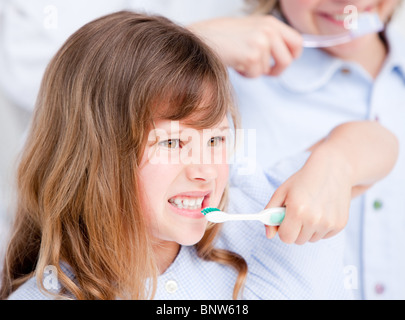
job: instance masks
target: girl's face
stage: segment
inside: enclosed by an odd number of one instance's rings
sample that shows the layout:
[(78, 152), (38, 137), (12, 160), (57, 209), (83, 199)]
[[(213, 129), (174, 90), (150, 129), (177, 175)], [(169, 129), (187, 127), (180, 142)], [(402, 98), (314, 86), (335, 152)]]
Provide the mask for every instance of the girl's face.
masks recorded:
[(200, 210), (206, 207), (218, 207), (228, 181), (227, 142), (229, 138), (229, 122), (225, 116), (220, 124), (211, 129), (197, 130), (176, 121), (160, 120), (155, 122), (155, 129), (150, 132), (148, 142), (140, 166), (140, 174), (142, 205), (143, 211), (146, 215), (154, 237), (160, 242), (172, 242), (184, 245), (193, 245), (201, 239), (205, 231), (207, 222)]
[[(350, 5), (351, 8), (355, 7), (359, 15), (365, 12), (377, 12), (383, 20), (386, 20), (393, 10), (398, 2), (398, 0), (303, 0), (280, 0), (281, 9), (284, 15), (290, 24), (301, 33), (327, 35), (343, 33), (348, 31), (346, 27), (350, 24), (350, 20), (354, 17), (352, 8), (345, 13), (345, 8)], [(347, 44), (334, 47), (341, 49), (341, 55), (338, 50), (334, 52), (336, 56), (344, 55), (344, 49), (350, 50), (355, 49), (355, 46), (359, 47), (371, 40), (378, 38), (376, 34), (372, 34), (357, 39)]]

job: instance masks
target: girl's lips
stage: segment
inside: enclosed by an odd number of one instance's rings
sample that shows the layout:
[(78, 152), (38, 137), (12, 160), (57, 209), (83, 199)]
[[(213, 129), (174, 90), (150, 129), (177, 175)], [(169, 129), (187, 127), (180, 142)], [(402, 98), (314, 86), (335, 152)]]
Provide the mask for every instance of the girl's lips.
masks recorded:
[(175, 213), (182, 216), (189, 218), (195, 219), (199, 219), (204, 218), (204, 215), (202, 214), (200, 209), (195, 210), (181, 209), (169, 203), (170, 209)]
[(180, 193), (173, 196), (170, 198), (179, 197), (204, 197), (210, 194), (212, 192), (207, 190), (208, 191), (192, 191)]
[[(169, 208), (175, 213), (188, 218), (196, 219), (200, 219), (204, 217), (204, 216), (201, 212), (202, 209), (208, 207), (209, 205), (209, 200), (211, 192), (212, 191), (203, 191), (205, 192), (197, 191), (193, 191), (191, 192), (186, 192), (178, 194), (168, 200)], [(201, 204), (201, 207), (197, 209), (192, 209), (180, 208), (174, 204), (171, 200), (176, 198), (186, 199), (189, 198), (203, 198), (203, 200)]]

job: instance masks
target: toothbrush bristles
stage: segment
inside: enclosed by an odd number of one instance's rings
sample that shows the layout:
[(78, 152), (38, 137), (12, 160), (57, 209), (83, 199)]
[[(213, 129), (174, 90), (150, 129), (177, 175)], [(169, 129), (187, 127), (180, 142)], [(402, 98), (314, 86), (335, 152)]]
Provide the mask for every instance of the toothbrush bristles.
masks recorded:
[(216, 208), (206, 207), (208, 208), (204, 208), (201, 212), (205, 215), (211, 212), (220, 211), (220, 210)]

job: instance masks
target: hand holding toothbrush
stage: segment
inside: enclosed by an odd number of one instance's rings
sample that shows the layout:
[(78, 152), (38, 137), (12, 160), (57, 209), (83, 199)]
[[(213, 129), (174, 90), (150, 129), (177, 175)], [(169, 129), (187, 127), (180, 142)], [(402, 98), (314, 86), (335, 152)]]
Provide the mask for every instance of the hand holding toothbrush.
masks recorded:
[[(361, 194), (376, 182), (386, 176), (393, 168), (397, 160), (399, 147), (396, 137), (389, 131), (376, 122), (366, 121), (344, 123), (332, 130), (328, 137), (322, 140), (309, 149), (313, 152), (304, 166), (277, 189), (266, 207), (277, 207), (284, 206), (286, 210), (284, 220), (279, 227), (266, 226), (266, 234), (268, 238), (273, 238), (278, 230), (281, 241), (288, 243), (303, 244), (307, 242), (313, 242), (334, 236), (344, 228), (348, 219), (351, 199)], [(375, 147), (380, 151), (376, 154)], [(374, 141), (370, 145), (369, 141)]]
[(324, 157), (320, 154), (321, 149), (312, 154), (302, 169), (293, 175), (276, 190), (266, 208), (271, 207), (279, 207), (284, 206), (286, 210), (284, 221), (279, 227), (275, 226), (266, 226), (266, 237), (273, 238), (278, 233), (281, 240), (286, 243), (303, 244), (307, 242), (315, 242), (321, 239), (329, 238), (342, 230), (346, 224), (348, 219), (352, 188), (350, 173), (350, 168), (343, 162), (337, 153), (335, 158), (331, 156), (331, 162), (324, 161)]
[[(352, 30), (346, 30), (339, 34), (323, 35), (301, 34), (295, 29), (271, 15), (252, 15), (244, 17), (226, 17), (197, 22), (187, 28), (202, 38), (222, 59), (226, 65), (233, 68), (242, 75), (251, 78), (259, 77), (263, 75), (278, 76), (296, 59), (301, 55), (303, 47), (322, 48), (333, 46), (349, 42), (356, 38), (366, 34), (380, 32), (384, 27), (383, 20), (375, 13), (367, 13), (359, 16), (357, 26)], [(382, 11), (383, 15), (390, 10), (397, 0), (389, 0), (385, 6), (390, 8)]]
[[(285, 68), (289, 66), (292, 61), (300, 56), (302, 49), (302, 38), (298, 32), (289, 26), (270, 15), (251, 15), (251, 16), (232, 18), (219, 18), (203, 21), (190, 25), (188, 29), (200, 36), (222, 59), (225, 64), (231, 67), (244, 76), (251, 78), (257, 77), (263, 75), (270, 75), (275, 76), (281, 74)], [(272, 65), (269, 61), (273, 61)]]

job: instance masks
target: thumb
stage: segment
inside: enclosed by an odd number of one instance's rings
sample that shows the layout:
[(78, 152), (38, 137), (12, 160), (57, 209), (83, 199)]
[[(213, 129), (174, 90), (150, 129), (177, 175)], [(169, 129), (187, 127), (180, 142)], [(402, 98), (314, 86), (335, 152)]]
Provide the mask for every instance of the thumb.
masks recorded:
[[(274, 193), (271, 198), (269, 202), (266, 206), (266, 209), (274, 207), (281, 207), (284, 205), (287, 191), (286, 193), (287, 188), (285, 188), (283, 183), (283, 185), (278, 188)], [(271, 239), (277, 234), (279, 226), (271, 226), (265, 225), (266, 237), (269, 239)]]
[(266, 206), (266, 209), (271, 208), (284, 206), (287, 194), (288, 187), (287, 189), (286, 184), (288, 182), (285, 182), (277, 189), (276, 190), (272, 196), (269, 202)]

